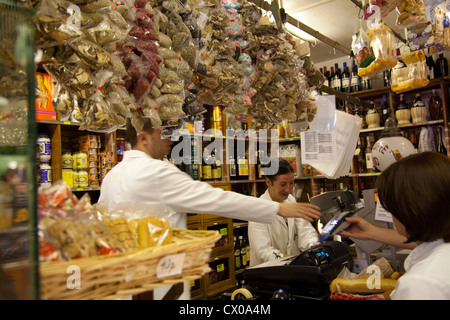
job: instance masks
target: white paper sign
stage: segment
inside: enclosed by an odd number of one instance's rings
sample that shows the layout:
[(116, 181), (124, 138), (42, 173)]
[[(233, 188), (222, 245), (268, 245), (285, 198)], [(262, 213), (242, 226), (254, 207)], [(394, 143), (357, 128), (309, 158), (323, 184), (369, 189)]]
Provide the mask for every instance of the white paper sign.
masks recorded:
[(161, 259), (158, 263), (156, 269), (156, 274), (157, 278), (162, 278), (181, 274), (183, 267), (184, 259), (186, 254), (185, 253), (181, 253), (179, 254), (169, 255)]
[(385, 210), (382, 206), (380, 202), (381, 201), (378, 201), (376, 207), (375, 216), (375, 220), (382, 221), (390, 223), (393, 223), (393, 221), (391, 213)]
[(317, 112), (314, 117), (314, 118), (309, 124), (309, 131), (334, 131), (336, 124), (336, 114), (335, 95), (330, 95), (328, 96), (318, 96), (316, 102), (317, 108)]
[(332, 162), (336, 162), (337, 157), (336, 138), (336, 134), (334, 131), (330, 132), (302, 131), (301, 134), (301, 155), (302, 163), (305, 164), (323, 163)]

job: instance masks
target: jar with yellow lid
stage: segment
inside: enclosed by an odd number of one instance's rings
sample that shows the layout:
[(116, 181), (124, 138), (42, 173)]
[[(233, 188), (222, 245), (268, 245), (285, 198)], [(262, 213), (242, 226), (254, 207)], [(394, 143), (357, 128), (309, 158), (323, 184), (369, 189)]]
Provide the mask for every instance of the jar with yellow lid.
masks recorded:
[(62, 156), (62, 168), (65, 169), (73, 169), (73, 158), (71, 153), (69, 152), (64, 152)]
[(88, 173), (86, 169), (82, 169), (78, 171), (78, 187), (83, 188), (85, 188), (89, 186), (88, 179)]
[(77, 153), (76, 160), (77, 168), (78, 170), (83, 169), (87, 169), (88, 165), (88, 158), (86, 152), (82, 151), (81, 151)]

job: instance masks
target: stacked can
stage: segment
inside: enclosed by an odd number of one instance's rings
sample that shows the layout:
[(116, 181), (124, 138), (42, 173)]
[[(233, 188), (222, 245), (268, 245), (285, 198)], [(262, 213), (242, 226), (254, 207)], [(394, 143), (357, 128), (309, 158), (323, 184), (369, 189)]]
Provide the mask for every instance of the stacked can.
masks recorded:
[(103, 180), (104, 178), (107, 174), (112, 168), (114, 164), (114, 156), (113, 152), (102, 152), (101, 155), (101, 179)]
[(91, 187), (100, 187), (100, 155), (101, 141), (99, 135), (84, 135), (79, 137), (80, 150), (85, 152), (87, 156), (87, 164), (88, 186)]

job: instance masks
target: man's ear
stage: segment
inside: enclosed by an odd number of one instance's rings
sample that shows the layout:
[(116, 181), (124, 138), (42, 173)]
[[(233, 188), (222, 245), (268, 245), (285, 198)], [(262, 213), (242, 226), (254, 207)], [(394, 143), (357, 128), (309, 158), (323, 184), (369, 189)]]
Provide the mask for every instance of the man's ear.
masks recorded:
[(150, 137), (148, 133), (144, 131), (141, 131), (137, 136), (137, 142), (138, 144), (142, 144), (144, 145), (148, 144), (149, 140)]
[(265, 180), (267, 188), (268, 187), (272, 186), (271, 185), (271, 182), (269, 178), (266, 177)]

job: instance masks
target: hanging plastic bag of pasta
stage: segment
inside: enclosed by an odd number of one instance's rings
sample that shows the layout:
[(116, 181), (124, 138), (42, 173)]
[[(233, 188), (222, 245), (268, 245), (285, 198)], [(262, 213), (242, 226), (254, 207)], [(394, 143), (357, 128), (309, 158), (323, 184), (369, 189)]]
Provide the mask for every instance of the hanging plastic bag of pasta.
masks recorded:
[(404, 51), (401, 56), (403, 61), (406, 65), (405, 67), (392, 70), (392, 74), (391, 75), (392, 79), (391, 90), (398, 93), (415, 89), (428, 85), (430, 81), (428, 79), (426, 70), (427, 70), (425, 54), (424, 54), (422, 49), (418, 51)]
[(371, 51), (373, 52), (374, 60), (366, 67), (360, 65), (358, 69), (358, 75), (363, 78), (370, 78), (377, 74), (387, 70), (393, 67), (397, 64), (395, 41), (395, 37), (390, 28), (386, 26), (383, 22), (372, 24), (371, 28), (367, 30), (367, 35), (369, 39)]

